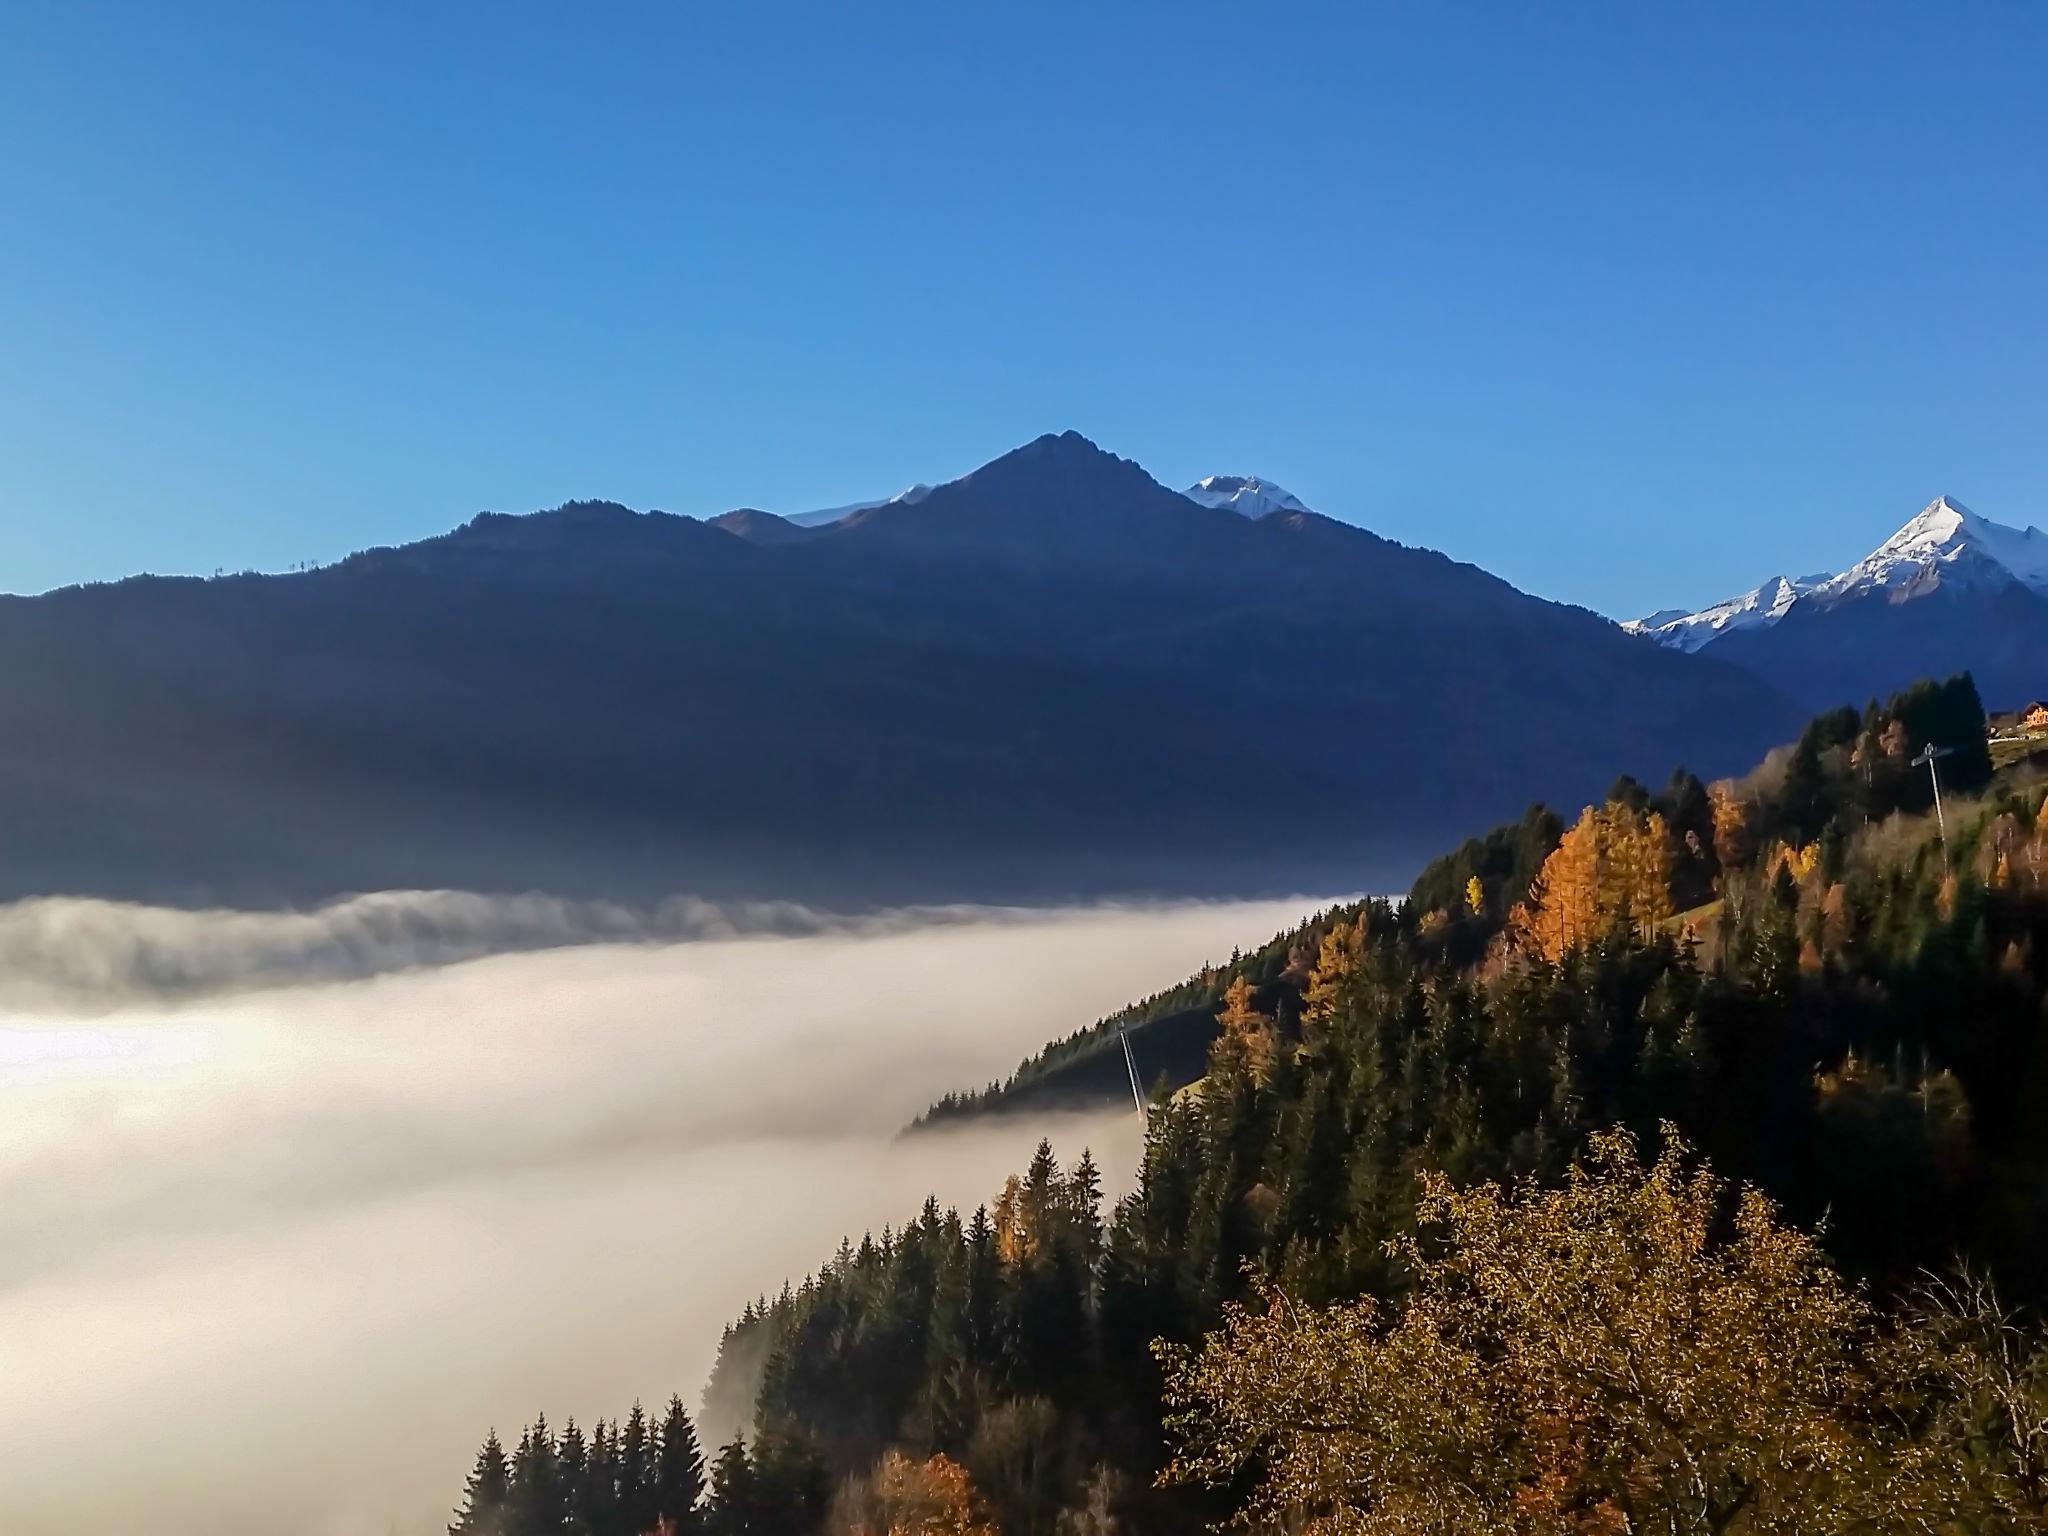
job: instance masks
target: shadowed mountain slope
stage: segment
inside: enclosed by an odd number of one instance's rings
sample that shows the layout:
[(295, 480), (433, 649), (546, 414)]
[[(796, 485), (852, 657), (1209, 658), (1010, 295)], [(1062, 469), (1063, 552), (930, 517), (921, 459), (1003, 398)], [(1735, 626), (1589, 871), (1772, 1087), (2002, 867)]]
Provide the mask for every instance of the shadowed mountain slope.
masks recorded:
[(1769, 686), (1732, 666), (1647, 645), (1593, 615), (1530, 598), (1483, 572), (1303, 511), (1253, 518), (1192, 502), (1074, 434), (1042, 438), (920, 498), (867, 508), (814, 531), (750, 510), (710, 523), (589, 501), (522, 518), (485, 514), (444, 536), (295, 575), (128, 581), (0, 602), (0, 893), (76, 891), (177, 900), (273, 901), (400, 885), (785, 895), (839, 904), (945, 899), (1037, 900), (1112, 893), (1391, 888), (1457, 826), (1601, 788), (1619, 763), (1645, 774), (1735, 767), (1792, 730), (1798, 712)]

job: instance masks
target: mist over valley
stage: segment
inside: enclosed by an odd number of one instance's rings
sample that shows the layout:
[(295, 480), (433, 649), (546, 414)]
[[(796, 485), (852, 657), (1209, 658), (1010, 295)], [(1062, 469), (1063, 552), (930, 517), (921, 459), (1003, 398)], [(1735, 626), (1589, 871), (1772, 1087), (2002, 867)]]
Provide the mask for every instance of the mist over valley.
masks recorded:
[[(680, 1392), (693, 1407), (722, 1330), (748, 1300), (806, 1272), (841, 1239), (901, 1221), (931, 1193), (971, 1211), (1049, 1135), (1068, 1161), (1091, 1147), (1116, 1192), (1132, 1177), (1140, 1134), (1135, 1113), (1047, 1117), (898, 1140), (900, 1127), (944, 1090), (1000, 1077), (1039, 1044), (1300, 917), (1314, 900), (877, 918), (801, 932), (720, 937), (572, 943), (573, 923), (546, 929), (561, 947), (395, 969), (363, 962), (297, 981), (279, 967), (274, 917), (103, 910), (65, 939), (48, 915), (0, 908), (12, 974), (67, 979), (0, 1002), (0, 1410), (15, 1430), (0, 1488), (0, 1527), (14, 1536), (56, 1536), (92, 1526), (241, 1536), (286, 1530), (341, 1536), (438, 1533), (480, 1425), (513, 1426), (539, 1408), (591, 1417)], [(465, 944), (533, 930), (534, 903), (448, 896), (467, 916)], [(156, 945), (154, 970), (110, 969), (103, 989), (83, 986), (65, 944), (115, 955)], [(293, 920), (300, 956), (357, 924), (361, 911)], [(102, 1473), (107, 1445), (125, 1448), (119, 1477)]]

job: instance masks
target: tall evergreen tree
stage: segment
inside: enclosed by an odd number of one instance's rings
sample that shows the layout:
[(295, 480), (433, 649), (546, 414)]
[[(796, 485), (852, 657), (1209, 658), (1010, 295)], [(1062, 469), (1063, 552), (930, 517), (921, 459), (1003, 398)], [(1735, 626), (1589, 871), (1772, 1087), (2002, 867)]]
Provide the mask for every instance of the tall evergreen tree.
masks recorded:
[(543, 1412), (523, 1436), (512, 1461), (508, 1536), (558, 1536), (565, 1522), (567, 1509), (557, 1442)]
[(511, 1474), (508, 1459), (496, 1431), (488, 1432), (465, 1486), (463, 1504), (448, 1528), (450, 1536), (504, 1536), (511, 1489)]
[(679, 1536), (698, 1530), (704, 1517), (700, 1506), (705, 1490), (705, 1466), (696, 1430), (679, 1397), (671, 1397), (659, 1431), (654, 1473), (654, 1509), (657, 1516), (670, 1522)]
[(591, 1536), (592, 1530), (589, 1517), (588, 1451), (584, 1434), (572, 1418), (566, 1421), (558, 1443), (558, 1464), (563, 1493), (563, 1530), (573, 1536)]
[(653, 1528), (659, 1512), (657, 1506), (655, 1449), (646, 1416), (640, 1403), (635, 1401), (617, 1441), (617, 1519), (626, 1536), (639, 1536)]
[(753, 1468), (743, 1437), (737, 1437), (722, 1447), (713, 1466), (710, 1498), (705, 1509), (704, 1528), (707, 1536), (761, 1536), (759, 1502)]

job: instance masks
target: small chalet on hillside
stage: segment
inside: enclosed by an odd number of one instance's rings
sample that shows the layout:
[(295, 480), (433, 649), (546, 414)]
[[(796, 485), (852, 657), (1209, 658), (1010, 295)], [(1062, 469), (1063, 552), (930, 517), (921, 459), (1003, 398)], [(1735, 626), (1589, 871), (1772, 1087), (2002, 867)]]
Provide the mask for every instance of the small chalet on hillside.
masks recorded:
[(2030, 735), (2048, 732), (2048, 701), (2037, 700), (2026, 703), (2014, 710), (1991, 715), (1987, 721), (1994, 736)]

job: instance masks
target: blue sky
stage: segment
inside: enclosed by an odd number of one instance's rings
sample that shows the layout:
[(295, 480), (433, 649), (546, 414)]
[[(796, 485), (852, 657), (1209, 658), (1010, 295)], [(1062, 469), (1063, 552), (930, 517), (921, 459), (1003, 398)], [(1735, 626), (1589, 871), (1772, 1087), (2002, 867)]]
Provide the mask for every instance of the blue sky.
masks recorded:
[(1716, 598), (1770, 574), (1846, 564), (1942, 490), (2003, 521), (2048, 523), (2048, 6), (2011, 5), (931, 5), (91, 5), (15, 0), (0, 11), (0, 591), (153, 570), (273, 567), (437, 532), (486, 507), (520, 511), (590, 494), (702, 515), (743, 503), (796, 511), (957, 474), (1042, 431), (1076, 428), (1176, 485), (1214, 471), (1265, 473), (1323, 510), (1485, 565), (1530, 590), (1618, 614)]

